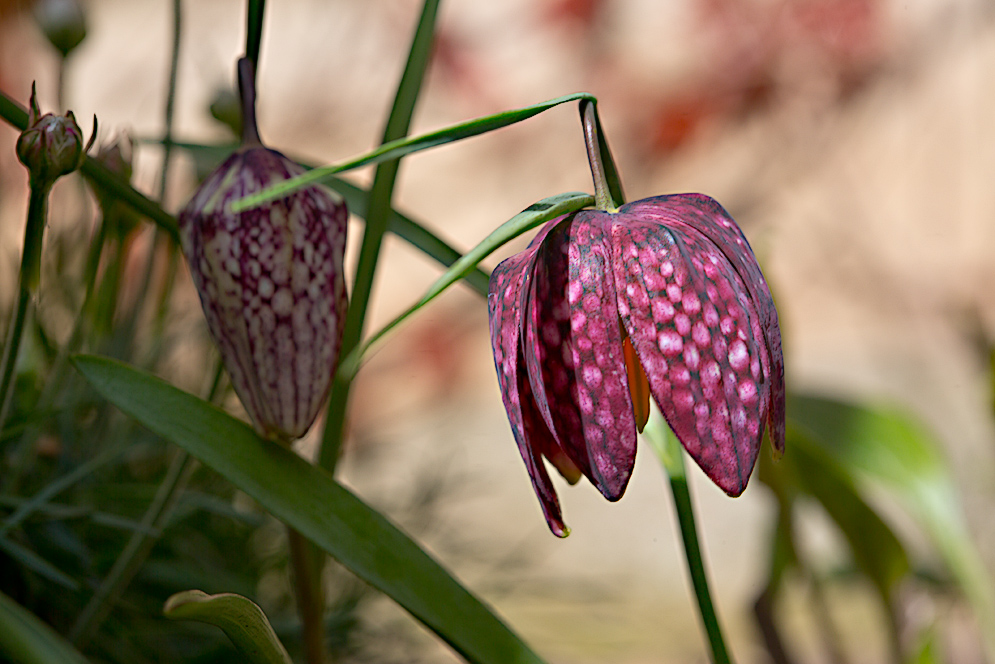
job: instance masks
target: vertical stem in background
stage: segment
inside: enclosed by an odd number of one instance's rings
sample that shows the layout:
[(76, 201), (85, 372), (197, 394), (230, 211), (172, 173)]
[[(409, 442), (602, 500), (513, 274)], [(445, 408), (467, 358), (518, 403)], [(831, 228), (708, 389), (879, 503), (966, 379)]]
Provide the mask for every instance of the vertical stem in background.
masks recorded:
[(48, 197), (51, 188), (50, 184), (32, 181), (22, 254), (22, 260), (19, 272), (17, 302), (9, 320), (8, 329), (0, 362), (0, 433), (2, 433), (12, 400), (15, 368), (31, 297), (39, 282), (42, 242), (47, 216)]
[(163, 203), (168, 187), (168, 174), (172, 149), (172, 133), (173, 129), (178, 71), (178, 63), (181, 44), (181, 31), (182, 23), (181, 0), (173, 0), (173, 27), (169, 74), (165, 109), (164, 115), (163, 153), (162, 171), (159, 184), (158, 201)]
[(714, 664), (730, 664), (731, 660), (727, 649), (710, 594), (706, 573), (696, 531), (694, 509), (688, 489), (682, 449), (676, 438), (666, 427), (661, 417), (652, 417), (644, 432), (657, 454), (668, 475), (679, 522), (689, 573), (697, 600), (701, 619), (711, 648), (711, 658)]
[(265, 6), (265, 0), (249, 0), (247, 15), (247, 27), (245, 57), (252, 63), (253, 71), (258, 71), (258, 64), (261, 45), (261, 39)]
[[(366, 223), (358, 261), (356, 279), (352, 291), (340, 353), (340, 357), (346, 357), (358, 344), (361, 339), (383, 237), (387, 227), (392, 195), (399, 165), (399, 159), (380, 163), (377, 169), (365, 212)], [(387, 121), (381, 144), (404, 137), (408, 132), (415, 104), (419, 95), (430, 55), (439, 0), (425, 0), (412, 42), (407, 63), (398, 86), (391, 112)], [(336, 376), (332, 387), (318, 464), (333, 473), (340, 452), (350, 381)]]
[[(159, 339), (165, 323), (165, 316), (176, 270), (176, 245), (157, 227), (152, 244), (149, 248), (139, 293), (124, 326), (128, 337), (132, 336), (137, 326), (138, 318), (150, 287), (160, 246), (166, 245), (168, 253), (166, 257), (167, 264), (163, 281), (157, 301), (152, 338)], [(169, 71), (164, 112), (163, 147), (163, 156), (157, 200), (162, 205), (168, 190), (169, 170), (172, 156), (174, 115), (178, 73), (178, 63), (181, 46), (182, 14), (181, 0), (172, 0), (172, 39)]]

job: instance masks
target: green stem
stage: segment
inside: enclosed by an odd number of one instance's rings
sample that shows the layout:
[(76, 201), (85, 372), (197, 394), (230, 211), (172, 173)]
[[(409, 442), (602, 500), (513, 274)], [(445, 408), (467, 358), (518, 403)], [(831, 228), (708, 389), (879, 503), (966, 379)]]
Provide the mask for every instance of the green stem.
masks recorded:
[[(382, 163), (378, 166), (370, 192), (365, 218), (366, 223), (348, 312), (339, 357), (345, 357), (360, 343), (383, 238), (390, 218), (392, 197), (400, 160), (395, 159)], [(383, 135), (382, 145), (407, 135), (430, 55), (439, 0), (425, 0), (412, 42), (408, 58)], [(350, 385), (350, 381), (337, 377), (333, 383), (318, 464), (333, 473), (340, 451)]]
[(247, 26), (245, 56), (252, 64), (253, 71), (257, 71), (261, 44), (262, 29), (264, 20), (265, 0), (249, 0), (247, 14)]
[(619, 176), (598, 116), (596, 101), (583, 98), (579, 103), (579, 108), (583, 129), (585, 145), (595, 189), (595, 205), (597, 209), (609, 212), (616, 212), (619, 207), (624, 204), (624, 195)]
[[(198, 464), (187, 452), (178, 450), (140, 523), (142, 527), (134, 532), (112, 567), (74, 623), (69, 638), (78, 648), (83, 649), (114, 607), (117, 601), (149, 555), (170, 518)], [(224, 369), (219, 358), (213, 380), (208, 392), (207, 400), (216, 403), (221, 395), (221, 380)]]
[(0, 361), (0, 433), (1, 435), (12, 402), (15, 368), (23, 335), (24, 326), (32, 294), (36, 290), (40, 277), (40, 267), (43, 233), (47, 218), (48, 201), (51, 184), (32, 181), (19, 276), (17, 301), (10, 319), (2, 357)]
[(305, 655), (305, 661), (309, 664), (321, 664), (325, 661), (324, 595), (320, 577), (321, 567), (324, 557), (319, 549), (313, 546), (297, 531), (287, 525), (287, 531), (296, 602), (302, 626), (302, 637)]
[(168, 172), (171, 161), (171, 155), (173, 139), (172, 135), (178, 72), (178, 63), (181, 44), (182, 10), (180, 0), (173, 0), (173, 25), (169, 75), (167, 87), (167, 94), (164, 112), (163, 154), (162, 169), (159, 185), (158, 199), (161, 204), (164, 200), (168, 185)]
[(668, 475), (673, 496), (689, 571), (701, 618), (711, 650), (711, 658), (714, 664), (730, 664), (732, 660), (729, 655), (711, 596), (696, 529), (694, 509), (688, 488), (682, 448), (676, 438), (658, 418), (653, 418), (644, 431), (647, 435)]
[(196, 466), (196, 462), (184, 451), (180, 450), (174, 457), (164, 479), (158, 488), (152, 502), (140, 521), (141, 529), (134, 532), (109, 572), (77, 618), (68, 637), (78, 649), (84, 649), (96, 631), (113, 608), (122, 593), (139, 570), (158, 539), (158, 535), (165, 525)]

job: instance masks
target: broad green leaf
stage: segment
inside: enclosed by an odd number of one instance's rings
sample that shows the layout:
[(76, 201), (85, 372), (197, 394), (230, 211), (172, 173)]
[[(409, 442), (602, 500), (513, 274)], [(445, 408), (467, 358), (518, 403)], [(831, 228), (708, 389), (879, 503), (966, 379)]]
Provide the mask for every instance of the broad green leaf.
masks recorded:
[(291, 658), (277, 637), (262, 609), (246, 597), (230, 593), (210, 595), (198, 590), (189, 590), (172, 595), (166, 602), (163, 611), (166, 618), (192, 620), (213, 625), (223, 630), (235, 646), (251, 664), (292, 664)]
[(793, 394), (789, 399), (787, 411), (791, 423), (845, 468), (857, 471), (863, 479), (877, 482), (894, 492), (930, 536), (967, 598), (971, 601), (984, 634), (989, 657), (995, 660), (995, 589), (968, 532), (954, 482), (937, 442), (922, 425), (904, 413), (894, 409), (863, 407), (823, 397)]
[(475, 247), (450, 266), (416, 303), (367, 340), (362, 346), (341, 361), (338, 375), (350, 378), (357, 372), (362, 358), (371, 347), (408, 318), (430, 302), (453, 284), (472, 272), (479, 263), (504, 244), (543, 223), (591, 205), (595, 201), (591, 195), (578, 192), (571, 192), (546, 198), (530, 206), (507, 221), (490, 234)]
[(508, 627), (405, 534), (318, 468), (312, 466), (291, 451), (257, 436), (251, 427), (210, 404), (176, 388), (155, 377), (109, 359), (79, 355), (73, 360), (78, 370), (107, 400), (160, 436), (179, 445), (234, 484), (285, 523), (297, 530), (372, 586), (385, 593), (441, 637), (470, 662), (513, 664), (541, 661)]
[(0, 591), (0, 659), (21, 664), (86, 664), (87, 660), (56, 632), (32, 613)]
[(797, 486), (820, 503), (845, 537), (858, 567), (865, 573), (878, 590), (886, 606), (890, 605), (896, 586), (909, 571), (910, 567), (905, 549), (890, 527), (867, 503), (852, 480), (832, 457), (793, 428), (788, 428), (790, 444), (778, 470), (786, 470), (793, 466)]
[(295, 190), (316, 182), (324, 182), (330, 175), (398, 158), (410, 154), (503, 128), (532, 117), (561, 104), (584, 99), (591, 100), (596, 99), (588, 93), (574, 93), (534, 105), (479, 118), (413, 137), (391, 141), (370, 152), (342, 163), (319, 168), (278, 184), (264, 191), (234, 202), (232, 208), (236, 211), (256, 206), (266, 201), (284, 196)]

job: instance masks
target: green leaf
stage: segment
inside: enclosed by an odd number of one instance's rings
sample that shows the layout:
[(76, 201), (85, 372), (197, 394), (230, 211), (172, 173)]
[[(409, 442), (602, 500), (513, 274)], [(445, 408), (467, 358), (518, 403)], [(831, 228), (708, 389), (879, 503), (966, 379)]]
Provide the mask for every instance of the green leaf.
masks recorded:
[(561, 215), (565, 215), (591, 205), (595, 200), (588, 193), (570, 192), (546, 198), (530, 206), (504, 223), (453, 264), (437, 279), (417, 302), (371, 337), (360, 347), (341, 361), (338, 374), (349, 379), (357, 372), (362, 358), (371, 347), (413, 314), (426, 305), (456, 282), (465, 277), (483, 260), (504, 244), (530, 230)]
[[(461, 257), (460, 252), (420, 223), (391, 207), (387, 220), (387, 231), (393, 233), (431, 258), (448, 267)], [(334, 176), (325, 181), (325, 185), (341, 195), (351, 213), (365, 220), (370, 190)], [(210, 170), (237, 149), (238, 144), (211, 145), (188, 143), (174, 143), (173, 145), (191, 153), (195, 159), (202, 159), (204, 163), (211, 165)], [(463, 277), (467, 284), (482, 296), (486, 297), (489, 277), (483, 270), (475, 269)], [(314, 169), (313, 165), (294, 159), (299, 164), (307, 169)], [(146, 141), (154, 143), (158, 141)]]
[(534, 105), (479, 118), (413, 137), (391, 141), (370, 152), (337, 165), (322, 167), (275, 185), (267, 190), (233, 203), (232, 210), (238, 211), (259, 205), (266, 201), (285, 196), (295, 190), (316, 182), (324, 182), (330, 175), (394, 159), (420, 151), (490, 132), (525, 120), (561, 104), (584, 99), (595, 100), (589, 93), (574, 93)]
[(467, 591), (432, 558), (390, 522), (336, 482), (322, 469), (312, 466), (291, 451), (257, 436), (249, 426), (210, 404), (176, 388), (155, 377), (109, 359), (79, 355), (73, 360), (78, 370), (107, 400), (160, 436), (179, 445), (234, 484), (277, 517), (319, 546), (372, 586), (386, 593), (469, 661), (494, 664), (536, 662), (541, 660), (477, 598)]
[(26, 568), (31, 570), (52, 582), (71, 590), (79, 590), (79, 585), (74, 579), (57, 568), (32, 550), (4, 537), (0, 537), (0, 550), (7, 554), (11, 558), (17, 561)]
[[(392, 233), (444, 266), (449, 267), (461, 257), (461, 253), (421, 224), (391, 207), (387, 221), (387, 231)], [(342, 195), (350, 211), (360, 217), (365, 218), (365, 207), (369, 191), (340, 178), (331, 178), (325, 185)], [(486, 299), (490, 274), (476, 267), (463, 277), (467, 285)]]
[(56, 632), (32, 613), (0, 591), (0, 657), (18, 664), (86, 664), (87, 660)]
[(847, 540), (856, 564), (876, 587), (885, 605), (889, 608), (896, 586), (911, 569), (905, 549), (890, 527), (867, 503), (846, 471), (820, 447), (792, 428), (789, 428), (790, 445), (781, 463), (794, 467), (796, 484), (803, 491), (818, 500)]
[(192, 620), (217, 626), (224, 631), (238, 650), (246, 657), (246, 661), (255, 664), (292, 664), (291, 658), (277, 637), (262, 609), (249, 599), (240, 595), (229, 593), (210, 595), (198, 590), (190, 590), (175, 594), (166, 601), (163, 612), (166, 618)]
[(989, 658), (995, 660), (995, 593), (991, 579), (971, 540), (950, 471), (935, 439), (920, 423), (897, 409), (863, 407), (823, 397), (793, 394), (789, 399), (787, 410), (791, 423), (817, 444), (842, 467), (858, 472), (865, 480), (873, 481), (893, 491), (929, 535), (967, 598), (971, 601), (985, 637)]

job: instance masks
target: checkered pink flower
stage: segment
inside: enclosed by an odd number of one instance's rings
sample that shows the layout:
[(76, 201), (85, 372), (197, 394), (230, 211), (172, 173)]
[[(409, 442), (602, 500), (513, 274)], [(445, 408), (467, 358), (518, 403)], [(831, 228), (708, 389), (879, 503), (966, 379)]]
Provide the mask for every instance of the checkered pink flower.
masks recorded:
[(548, 459), (571, 484), (584, 474), (608, 500), (617, 501), (624, 492), (634, 465), (637, 426), (641, 430), (648, 414), (648, 399), (651, 394), (684, 448), (718, 486), (734, 497), (745, 490), (767, 425), (776, 450), (784, 450), (784, 394), (780, 331), (774, 301), (746, 238), (727, 212), (713, 199), (696, 193), (649, 198), (624, 205), (615, 213), (588, 209), (550, 221), (526, 250), (502, 262), (492, 273), (488, 297), (492, 345), (502, 396), (519, 448), (551, 531), (566, 536), (558, 499), (541, 457)]

